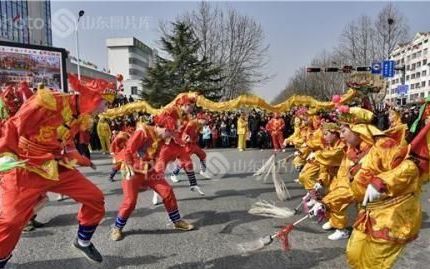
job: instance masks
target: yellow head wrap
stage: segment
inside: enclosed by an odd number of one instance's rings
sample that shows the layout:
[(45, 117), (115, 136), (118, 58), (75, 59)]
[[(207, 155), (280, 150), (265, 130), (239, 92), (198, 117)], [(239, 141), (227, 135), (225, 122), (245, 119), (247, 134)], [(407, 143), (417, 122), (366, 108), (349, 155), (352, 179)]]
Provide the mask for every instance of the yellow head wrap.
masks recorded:
[(371, 124), (374, 115), (371, 111), (358, 107), (351, 107), (348, 113), (341, 114), (339, 121), (343, 124), (348, 125), (351, 130), (352, 131), (360, 136), (363, 141), (369, 144), (375, 144), (374, 136), (383, 136), (384, 134), (383, 132), (373, 125)]

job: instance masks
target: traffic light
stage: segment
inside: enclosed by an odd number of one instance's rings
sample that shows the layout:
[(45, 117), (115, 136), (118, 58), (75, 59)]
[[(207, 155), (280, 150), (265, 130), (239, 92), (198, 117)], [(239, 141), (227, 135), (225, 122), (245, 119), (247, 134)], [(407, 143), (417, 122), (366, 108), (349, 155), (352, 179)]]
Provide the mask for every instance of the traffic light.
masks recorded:
[(351, 73), (353, 71), (353, 67), (351, 66), (345, 66), (342, 68), (342, 72), (345, 73)]
[(372, 68), (370, 66), (366, 66), (354, 67), (350, 65), (345, 65), (347, 66), (339, 67), (307, 67), (306, 70), (307, 73), (329, 72), (333, 72), (352, 73), (353, 71), (364, 72), (368, 72), (372, 71)]
[(356, 71), (361, 72), (367, 72), (371, 71), (371, 67), (365, 66), (363, 67), (358, 67), (357, 66)]
[(306, 67), (306, 72), (308, 73), (321, 72), (321, 68), (317, 67), (308, 67), (307, 69)]
[(323, 70), (326, 72), (339, 72), (339, 68), (335, 67), (328, 67)]

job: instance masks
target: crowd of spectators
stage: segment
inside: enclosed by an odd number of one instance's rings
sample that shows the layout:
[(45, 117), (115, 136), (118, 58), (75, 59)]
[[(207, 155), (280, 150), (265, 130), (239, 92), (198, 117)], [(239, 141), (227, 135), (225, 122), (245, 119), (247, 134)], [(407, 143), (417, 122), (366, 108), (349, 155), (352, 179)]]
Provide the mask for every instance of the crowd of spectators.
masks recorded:
[[(202, 128), (200, 138), (200, 146), (203, 148), (233, 148), (237, 147), (237, 122), (241, 112), (239, 111), (231, 111), (227, 112), (204, 112), (210, 120)], [(272, 148), (272, 143), (270, 134), (266, 129), (266, 124), (274, 115), (271, 113), (254, 109), (247, 113), (248, 123), (247, 147), (251, 148), (266, 149)], [(133, 129), (139, 119), (151, 124), (152, 118), (150, 114), (136, 113), (135, 114), (110, 120), (108, 120), (112, 133)], [(418, 106), (398, 109), (402, 116), (402, 122), (407, 124), (410, 127), (418, 116), (419, 110)], [(294, 119), (293, 112), (289, 112), (280, 114), (285, 123), (285, 126), (283, 134), (285, 138), (294, 133)], [(382, 130), (388, 129), (388, 108), (380, 110), (375, 113), (375, 124)], [(100, 149), (96, 131), (97, 119), (91, 132), (91, 143), (92, 149)], [(131, 96), (128, 98), (120, 98), (115, 101), (116, 106), (123, 105), (133, 100)]]
[[(237, 147), (237, 122), (240, 115), (239, 111), (234, 112), (205, 112), (209, 120), (202, 128), (200, 138), (200, 146), (203, 148), (233, 148)], [(248, 128), (247, 147), (263, 149), (273, 148), (270, 135), (265, 128), (268, 121), (273, 117), (273, 113), (267, 113), (263, 111), (255, 110), (251, 110), (248, 114)], [(135, 127), (136, 123), (139, 119), (151, 124), (152, 119), (151, 115), (142, 113), (135, 113), (135, 114), (117, 118), (112, 120), (108, 120), (112, 132), (124, 131)], [(292, 116), (288, 113), (281, 115), (285, 122), (284, 137), (286, 137), (293, 133), (293, 129)], [(96, 128), (97, 122), (97, 118), (91, 133), (91, 145), (94, 150), (101, 148), (97, 138), (97, 132)]]

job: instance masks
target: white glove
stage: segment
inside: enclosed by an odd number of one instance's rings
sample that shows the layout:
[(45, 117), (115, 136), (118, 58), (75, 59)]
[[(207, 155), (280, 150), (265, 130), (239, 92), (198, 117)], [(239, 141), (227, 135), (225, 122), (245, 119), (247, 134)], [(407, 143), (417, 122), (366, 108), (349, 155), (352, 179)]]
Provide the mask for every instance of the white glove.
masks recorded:
[(0, 158), (0, 165), (3, 164), (17, 161), (16, 159), (11, 156), (6, 155)]
[(311, 152), (306, 159), (308, 161), (315, 159), (315, 153), (313, 152)]
[(295, 151), (294, 154), (294, 156), (299, 156), (300, 154), (300, 152), (299, 151)]
[(309, 214), (313, 217), (317, 216), (325, 212), (326, 210), (325, 211), (325, 206), (320, 202), (316, 202), (313, 206), (309, 211)]
[(380, 199), (382, 195), (372, 184), (369, 184), (366, 190), (363, 202), (363, 206), (366, 206), (368, 202), (372, 202), (376, 201)]
[(316, 189), (314, 190), (319, 191), (323, 189), (323, 187), (320, 183), (316, 183), (313, 187), (313, 189)]
[(308, 202), (310, 200), (311, 196), (310, 197), (310, 192), (307, 192), (305, 196), (302, 197), (302, 199), (304, 202)]

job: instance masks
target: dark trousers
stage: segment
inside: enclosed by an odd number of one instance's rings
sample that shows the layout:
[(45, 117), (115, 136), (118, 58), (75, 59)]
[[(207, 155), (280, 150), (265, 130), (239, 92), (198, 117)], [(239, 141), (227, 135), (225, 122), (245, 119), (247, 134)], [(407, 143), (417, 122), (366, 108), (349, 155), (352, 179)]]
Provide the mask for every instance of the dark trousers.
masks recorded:
[(90, 153), (89, 149), (88, 144), (78, 144), (77, 147), (78, 150), (81, 155), (87, 157), (89, 159), (91, 159)]

